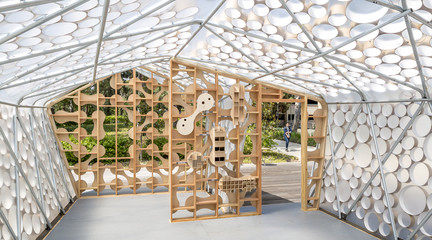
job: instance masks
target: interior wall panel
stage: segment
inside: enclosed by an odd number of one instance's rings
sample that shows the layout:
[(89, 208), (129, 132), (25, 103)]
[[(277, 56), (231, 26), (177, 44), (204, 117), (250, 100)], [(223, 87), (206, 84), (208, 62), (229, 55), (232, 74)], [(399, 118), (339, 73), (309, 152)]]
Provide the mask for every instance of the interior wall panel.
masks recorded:
[(0, 239), (36, 239), (55, 219), (76, 196), (63, 162), (59, 154), (53, 134), (49, 130), (50, 126), (47, 121), (47, 115), (44, 109), (40, 108), (31, 109), (27, 108), (17, 108), (0, 104), (0, 193), (0, 205), (1, 215), (5, 218), (0, 220)]
[[(341, 212), (348, 215), (347, 220), (359, 225), (388, 239), (393, 239), (393, 230), (390, 210), (393, 214), (396, 231), (400, 239), (405, 239), (432, 208), (432, 139), (431, 128), (432, 116), (429, 105), (415, 102), (401, 102), (403, 103), (374, 104), (370, 105), (372, 125), (370, 123), (367, 105), (331, 105), (329, 109), (331, 140), (335, 148), (341, 142), (339, 149), (334, 154), (334, 166), (331, 157), (331, 148), (329, 143), (326, 150), (328, 167), (325, 173), (321, 207), (337, 214), (339, 199)], [(430, 218), (413, 239), (429, 239), (432, 235), (432, 221)], [(380, 171), (368, 186), (367, 183), (379, 168), (371, 126), (374, 128), (380, 159), (386, 160), (383, 166), (383, 176)], [(354, 119), (357, 108), (361, 108), (358, 116)], [(364, 187), (366, 189), (363, 195), (359, 195)], [(390, 204), (387, 203), (386, 193), (387, 193)], [(389, 152), (394, 144), (394, 150)], [(353, 122), (348, 129), (351, 119)], [(401, 141), (397, 141), (401, 134)], [(353, 205), (352, 212), (348, 212)], [(418, 117), (415, 111), (419, 111)], [(412, 125), (408, 125), (412, 119)], [(403, 134), (405, 127), (407, 131)], [(345, 131), (347, 135), (343, 138)], [(355, 203), (356, 198), (360, 200)]]

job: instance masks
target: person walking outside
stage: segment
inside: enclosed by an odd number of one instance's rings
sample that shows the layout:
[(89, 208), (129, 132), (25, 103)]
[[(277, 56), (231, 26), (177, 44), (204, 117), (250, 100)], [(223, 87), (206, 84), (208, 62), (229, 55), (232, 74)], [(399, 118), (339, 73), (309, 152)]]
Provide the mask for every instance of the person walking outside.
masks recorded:
[(284, 137), (286, 144), (286, 151), (288, 151), (288, 148), (291, 135), (292, 131), (292, 129), (289, 123), (287, 122), (284, 128), (283, 127), (284, 133)]

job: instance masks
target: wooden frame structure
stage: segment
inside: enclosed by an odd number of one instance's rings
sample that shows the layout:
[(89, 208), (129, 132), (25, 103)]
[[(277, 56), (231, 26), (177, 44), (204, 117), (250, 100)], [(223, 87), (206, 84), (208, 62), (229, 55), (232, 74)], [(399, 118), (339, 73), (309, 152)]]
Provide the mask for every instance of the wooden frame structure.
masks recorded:
[[(323, 178), (323, 173), (325, 158), (325, 150), (327, 131), (327, 118), (328, 106), (324, 100), (315, 97), (302, 94), (300, 99), (283, 99), (283, 93), (291, 91), (263, 87), (262, 94), (262, 102), (270, 102), (301, 103), (301, 126), (308, 126), (308, 121), (311, 117), (315, 122), (315, 129), (313, 137), (309, 135), (307, 127), (301, 127), (301, 144), (302, 148), (301, 153), (301, 183), (302, 187), (301, 198), (301, 208), (305, 211), (318, 210), (319, 208), (321, 190)], [(316, 101), (320, 103), (321, 107), (317, 109), (310, 115), (308, 108), (308, 99)], [(308, 139), (313, 138), (317, 144), (315, 151), (308, 151)], [(307, 168), (310, 166), (309, 162), (313, 162), (312, 167)]]
[[(74, 122), (79, 125), (75, 130), (69, 131), (63, 128), (57, 129), (55, 133), (59, 142), (68, 142), (73, 149), (62, 149), (64, 157), (66, 152), (70, 152), (79, 159), (77, 163), (69, 167), (75, 177), (75, 185), (78, 196), (89, 190), (95, 191), (97, 195), (104, 194), (118, 194), (144, 192), (154, 193), (157, 186), (166, 188), (156, 191), (168, 191), (168, 144), (159, 149), (154, 140), (159, 138), (168, 139), (168, 123), (169, 119), (168, 98), (168, 82), (166, 77), (147, 70), (139, 70), (146, 72), (147, 76), (142, 75), (133, 69), (131, 78), (123, 78), (120, 73), (85, 86), (56, 101), (56, 103), (66, 99), (72, 100), (78, 107), (77, 111), (71, 112), (59, 111), (54, 113), (50, 113), (53, 126), (57, 123)], [(115, 113), (115, 156), (107, 157), (101, 142), (106, 136), (104, 127), (105, 115), (101, 108), (113, 108)], [(119, 138), (119, 111), (126, 112), (130, 127), (123, 137), (130, 139), (128, 147), (128, 152), (127, 156), (121, 156), (117, 150), (120, 145)], [(101, 84), (107, 84), (107, 80), (114, 94), (107, 96), (103, 95), (100, 88)], [(83, 145), (83, 139), (97, 140), (95, 147), (89, 152)], [(93, 121), (93, 132), (89, 135), (83, 127), (83, 123), (88, 120)], [(81, 109), (87, 105), (93, 105), (96, 109), (90, 117)], [(132, 92), (127, 99), (123, 99), (118, 93), (122, 90)], [(93, 181), (89, 185), (83, 178), (87, 180), (92, 178), (83, 176), (89, 173), (93, 175)], [(96, 92), (90, 96), (82, 92), (92, 88)], [(164, 125), (162, 129), (156, 129), (155, 124)], [(113, 192), (107, 191), (103, 192), (107, 188), (111, 188)], [(71, 141), (71, 137), (76, 139), (75, 143)], [(122, 189), (129, 189), (132, 191), (122, 191)], [(156, 76), (160, 79), (158, 83)], [(48, 107), (50, 109), (55, 103)]]
[[(209, 110), (198, 114), (193, 124), (194, 128), (191, 134), (183, 135), (175, 127), (171, 129), (170, 141), (171, 147), (170, 155), (171, 163), (170, 169), (171, 221), (181, 221), (261, 214), (261, 138), (261, 109), (260, 92), (261, 86), (257, 84), (249, 84), (231, 75), (200, 68), (177, 60), (171, 60), (171, 100), (170, 107), (172, 111), (170, 126), (174, 126), (177, 121), (181, 121), (196, 112), (199, 96), (203, 94), (210, 94), (215, 101), (215, 105)], [(249, 85), (244, 91), (249, 94), (249, 101), (242, 101), (242, 107), (246, 109), (247, 121), (238, 116), (231, 116), (231, 107), (223, 108), (222, 100), (230, 97), (219, 84), (221, 78), (233, 80), (238, 84)], [(256, 169), (250, 176), (257, 181), (256, 189), (241, 190), (224, 192), (219, 189), (219, 181), (223, 175), (243, 181), (250, 180), (241, 178), (247, 175), (241, 172), (241, 164), (245, 158), (250, 158)], [(181, 157), (186, 156), (193, 151), (203, 152), (203, 158), (207, 160), (205, 165), (200, 169), (193, 169), (193, 171), (182, 171), (187, 169), (187, 164)], [(248, 136), (253, 144), (253, 148), (250, 154), (243, 153), (242, 143)], [(224, 151), (227, 155), (223, 162), (211, 158), (223, 159), (222, 153), (217, 149), (223, 146), (233, 145), (232, 151)], [(176, 80), (187, 78), (194, 84), (181, 87), (175, 84)], [(221, 130), (221, 124), (227, 121), (231, 122), (226, 132)], [(255, 209), (246, 211), (242, 208), (247, 201)], [(218, 140), (210, 139), (211, 135)], [(233, 123), (235, 118), (238, 124)], [(234, 91), (241, 89), (237, 87)]]
[[(85, 191), (96, 192), (96, 195), (106, 194), (105, 190), (110, 188), (114, 191), (107, 194), (141, 193), (155, 193), (157, 187), (164, 187), (164, 191), (170, 193), (170, 220), (174, 222), (261, 214), (261, 123), (263, 102), (298, 102), (302, 104), (302, 126), (307, 126), (308, 119), (312, 117), (316, 122), (315, 136), (309, 136), (306, 128), (301, 128), (302, 140), (302, 210), (317, 210), (319, 206), (327, 125), (327, 105), (322, 99), (307, 95), (267, 83), (253, 82), (245, 77), (202, 66), (182, 59), (171, 59), (170, 78), (148, 69), (132, 70), (132, 78), (124, 79), (120, 73), (85, 86), (60, 99), (56, 103), (69, 98), (77, 105), (77, 111), (71, 112), (58, 111), (50, 115), (52, 124), (70, 121), (78, 123), (78, 128), (72, 131), (60, 128), (55, 131), (58, 142), (68, 142), (73, 149), (62, 149), (63, 158), (68, 151), (78, 157), (78, 163), (69, 167), (76, 180), (75, 187), (79, 197)], [(115, 108), (115, 157), (107, 158), (101, 142), (106, 135), (104, 128), (105, 116), (101, 110), (105, 107)], [(119, 156), (117, 149), (118, 145), (118, 115), (120, 111), (126, 111), (131, 126), (127, 133), (132, 142), (129, 147), (128, 156)], [(250, 159), (256, 169), (250, 174), (242, 173), (241, 165), (245, 159)], [(310, 116), (307, 110), (308, 98), (320, 102), (321, 107)], [(103, 81), (108, 81), (115, 94), (108, 96), (102, 95), (100, 87)], [(89, 151), (81, 144), (84, 138), (92, 138), (97, 141), (95, 147)], [(317, 150), (307, 152), (307, 138), (313, 138), (317, 143)], [(251, 153), (243, 153), (245, 138), (252, 140), (253, 146)], [(89, 104), (96, 106), (96, 111), (89, 117), (81, 109)], [(89, 134), (81, 125), (88, 120), (93, 121), (94, 125), (93, 131)], [(128, 88), (132, 93), (125, 100), (118, 94), (121, 88)], [(224, 90), (221, 85), (226, 81), (236, 82), (228, 91)], [(160, 149), (154, 142), (158, 138), (169, 140)], [(83, 179), (85, 174), (92, 174), (94, 181), (88, 185)], [(284, 92), (300, 96), (300, 99), (284, 99)], [(93, 95), (86, 94), (82, 91), (91, 88), (96, 89)], [(151, 108), (144, 112), (139, 109), (143, 103)], [(107, 174), (114, 176), (110, 182), (106, 180)], [(227, 99), (235, 100), (227, 108)], [(163, 129), (156, 129), (157, 123), (162, 123)], [(75, 143), (70, 140), (70, 136), (78, 139)], [(188, 79), (190, 84), (186, 84), (181, 79)], [(145, 163), (142, 158), (144, 152), (147, 158)], [(308, 167), (308, 162), (313, 162), (313, 168)], [(142, 171), (147, 171), (147, 176), (143, 177)], [(215, 134), (222, 129), (227, 132)]]

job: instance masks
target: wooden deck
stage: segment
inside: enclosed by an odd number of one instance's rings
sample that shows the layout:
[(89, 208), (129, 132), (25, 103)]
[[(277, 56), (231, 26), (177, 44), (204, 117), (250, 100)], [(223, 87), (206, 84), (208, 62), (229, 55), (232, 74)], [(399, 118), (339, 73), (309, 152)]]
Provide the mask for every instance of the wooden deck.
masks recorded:
[[(291, 163), (268, 164), (262, 166), (262, 197), (263, 205), (269, 204), (273, 204), (293, 202), (300, 202), (301, 194), (301, 168), (300, 162), (289, 162)], [(252, 167), (249, 168), (246, 164), (242, 166), (242, 171), (246, 172), (250, 169), (252, 172)]]

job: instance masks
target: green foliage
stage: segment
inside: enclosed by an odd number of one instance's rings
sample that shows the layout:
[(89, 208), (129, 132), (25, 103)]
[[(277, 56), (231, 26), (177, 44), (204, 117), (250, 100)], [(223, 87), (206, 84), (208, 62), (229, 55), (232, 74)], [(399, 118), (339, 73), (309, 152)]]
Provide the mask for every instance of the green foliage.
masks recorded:
[[(104, 124), (114, 124), (115, 122), (115, 115), (109, 115), (111, 116), (106, 116), (104, 122)], [(129, 123), (129, 120), (127, 116), (123, 116), (119, 115), (121, 116), (117, 116), (117, 122), (120, 123), (124, 124)]]
[[(297, 132), (292, 132), (291, 135), (290, 142), (292, 142), (296, 143), (301, 144), (301, 134)], [(310, 146), (316, 146), (316, 144), (317, 144), (315, 140), (311, 138), (309, 138), (308, 141), (307, 145)]]

